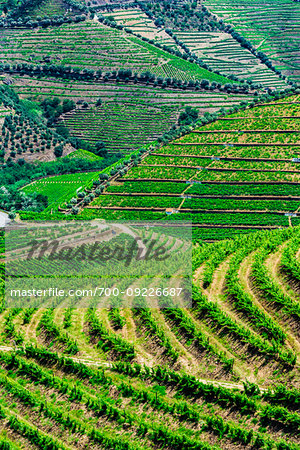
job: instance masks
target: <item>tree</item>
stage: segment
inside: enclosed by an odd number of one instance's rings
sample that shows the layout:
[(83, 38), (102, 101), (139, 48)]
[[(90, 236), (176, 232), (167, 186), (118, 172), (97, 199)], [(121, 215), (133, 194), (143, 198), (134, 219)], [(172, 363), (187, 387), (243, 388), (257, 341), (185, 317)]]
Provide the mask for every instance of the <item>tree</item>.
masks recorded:
[(9, 219), (11, 219), (13, 222), (16, 217), (16, 213), (15, 210), (11, 210), (8, 215)]
[(208, 89), (209, 85), (209, 81), (205, 79), (204, 79), (202, 80), (201, 80), (200, 84), (201, 88), (206, 89)]
[(72, 100), (67, 99), (63, 101), (63, 106), (62, 104), (63, 112), (64, 113), (69, 112), (74, 109), (76, 108), (75, 102)]
[(35, 193), (36, 197), (35, 198), (38, 203), (42, 208), (43, 209), (47, 208), (48, 206), (48, 197), (46, 195), (40, 194)]
[(63, 148), (62, 146), (58, 146), (54, 149), (54, 153), (57, 158), (62, 156), (63, 152)]
[(185, 111), (181, 113), (178, 120), (178, 124), (181, 125), (189, 125), (196, 121), (198, 118), (198, 113), (197, 109), (187, 106), (185, 109)]
[(107, 155), (107, 150), (104, 142), (103, 141), (99, 141), (95, 144), (95, 148), (94, 153), (99, 156), (102, 157), (106, 157)]
[(132, 77), (132, 71), (129, 69), (120, 69), (118, 72), (118, 77), (122, 79), (128, 79)]
[(60, 125), (56, 127), (56, 132), (62, 136), (62, 137), (67, 138), (69, 137), (69, 131), (67, 127), (63, 125)]
[(109, 178), (109, 176), (107, 174), (101, 173), (99, 175), (99, 180), (101, 181), (108, 180)]

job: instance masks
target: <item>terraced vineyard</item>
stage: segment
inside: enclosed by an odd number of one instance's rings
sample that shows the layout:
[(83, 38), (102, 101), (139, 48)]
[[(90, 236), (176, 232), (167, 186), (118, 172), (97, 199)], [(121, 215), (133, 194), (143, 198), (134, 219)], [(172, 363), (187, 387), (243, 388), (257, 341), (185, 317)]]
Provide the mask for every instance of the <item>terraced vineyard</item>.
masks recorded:
[(206, 32), (176, 32), (176, 36), (194, 53), (206, 63), (215, 71), (220, 71), (222, 74), (229, 75), (233, 73), (239, 77), (253, 80), (254, 83), (261, 84), (266, 87), (281, 89), (286, 87), (286, 83), (282, 80), (248, 50), (244, 48), (228, 33)]
[(300, 115), (299, 96), (296, 95), (280, 101), (264, 104), (236, 113), (204, 126), (162, 147), (152, 151), (138, 166), (131, 169), (122, 177), (117, 177), (104, 192), (82, 212), (82, 217), (116, 217), (161, 218), (166, 218), (166, 212), (173, 212), (171, 218), (175, 220), (190, 220), (199, 227), (204, 228), (203, 236), (209, 235), (208, 229), (212, 228), (214, 236), (216, 226), (222, 234), (224, 228), (228, 230), (235, 229), (275, 228), (299, 224), (300, 193), (299, 188), (299, 120)]
[[(138, 8), (134, 9), (127, 9), (115, 10), (102, 14), (106, 17), (113, 18), (115, 22), (131, 29), (134, 33), (178, 49), (182, 51), (181, 46), (183, 44), (203, 61), (214, 71), (218, 71), (224, 75), (229, 75), (236, 74), (239, 78), (252, 79), (253, 83), (261, 84), (265, 87), (284, 89), (288, 84), (283, 80), (248, 50), (239, 43), (230, 33), (216, 29), (216, 31), (188, 29), (185, 31), (180, 31), (172, 23), (168, 25), (168, 29), (172, 31), (172, 37), (166, 33), (164, 27), (158, 26), (142, 11)], [(165, 17), (166, 22), (171, 16), (169, 15)], [(175, 39), (179, 39), (180, 45), (176, 43)]]
[(28, 10), (30, 17), (34, 18), (39, 17), (46, 17), (44, 16), (50, 17), (58, 15), (64, 15), (66, 12), (66, 8), (67, 4), (62, 0), (43, 0), (41, 3), (36, 6)]
[[(241, 85), (213, 72), (209, 72), (196, 64), (171, 54), (148, 43), (135, 36), (99, 23), (95, 20), (88, 20), (79, 24), (65, 24), (58, 27), (37, 28), (33, 30), (12, 28), (4, 30), (3, 38), (0, 43), (3, 47), (1, 78), (5, 81), (8, 77), (16, 92), (23, 98), (39, 101), (47, 97), (63, 99), (71, 99), (81, 104), (76, 110), (60, 117), (58, 121), (67, 127), (71, 135), (95, 144), (99, 140), (105, 142), (108, 151), (129, 153), (147, 142), (152, 142), (165, 133), (176, 123), (179, 115), (186, 105), (197, 107), (201, 116), (206, 112), (211, 113), (223, 107), (236, 105), (243, 101), (250, 101), (253, 97), (253, 92), (245, 82)], [(150, 71), (157, 77), (155, 83), (142, 82), (133, 76), (137, 73), (139, 77)], [(128, 69), (132, 74), (125, 84), (123, 79), (116, 78), (116, 74), (119, 69)], [(94, 107), (99, 99), (103, 102), (102, 107)], [(201, 85), (203, 81), (210, 84), (204, 89)], [(200, 85), (195, 88), (195, 81)], [(40, 70), (45, 71), (42, 77)]]
[(4, 120), (6, 116), (10, 114), (10, 112), (9, 108), (6, 107), (2, 105), (0, 107), (0, 122), (2, 126), (4, 124)]
[(295, 80), (299, 81), (300, 71), (299, 36), (300, 14), (300, 6), (298, 2), (286, 0), (255, 0), (250, 3), (245, 0), (205, 0), (205, 5), (212, 12), (225, 21), (230, 24), (247, 39), (249, 39), (257, 50), (265, 53), (279, 70), (288, 75)]
[(59, 27), (47, 28), (48, 29), (38, 28), (33, 32), (26, 29), (7, 29), (2, 31), (1, 50), (1, 59), (3, 63), (12, 64), (24, 63), (41, 64), (45, 63), (45, 58), (49, 57), (52, 64), (59, 64), (83, 69), (100, 70), (106, 72), (118, 71), (120, 68), (129, 69), (140, 74), (149, 70), (158, 77), (174, 77), (183, 81), (206, 79), (224, 84), (230, 80), (222, 76), (208, 71), (192, 63), (153, 46), (135, 36), (128, 34), (121, 30), (117, 30), (97, 22), (87, 20), (82, 23), (74, 24), (64, 24)]
[(158, 28), (155, 24), (142, 10), (138, 8), (134, 9), (128, 9), (117, 9), (110, 12), (104, 12), (103, 15), (105, 17), (113, 18), (116, 23), (120, 24), (125, 27), (131, 29), (134, 33), (139, 35), (148, 39), (152, 39), (156, 42), (167, 45), (180, 51), (180, 47), (175, 43), (174, 39), (167, 34), (164, 29)]
[(108, 102), (100, 108), (93, 107), (86, 110), (79, 110), (63, 117), (60, 121), (71, 131), (72, 135), (93, 143), (101, 139), (105, 142), (108, 149), (113, 152), (120, 151), (128, 153), (140, 147), (147, 142), (151, 142), (159, 137), (169, 130), (179, 115), (178, 110), (175, 105), (164, 107), (160, 105), (156, 107), (149, 104), (135, 102), (123, 104), (116, 99), (116, 102)]
[[(96, 448), (150, 449), (163, 447), (173, 449), (191, 448), (208, 450), (266, 448), (295, 450), (299, 448), (299, 356), (300, 351), (298, 294), (300, 233), (298, 228), (258, 232), (229, 241), (195, 246), (193, 259), (194, 273), (193, 307), (189, 309), (126, 308), (100, 309), (61, 308), (51, 309), (10, 309), (1, 311), (0, 391), (1, 409), (1, 442), (8, 442), (12, 448), (17, 443), (25, 448), (82, 448), (87, 445)], [(13, 351), (13, 341), (21, 350)]]
[[(206, 112), (212, 113), (223, 107), (230, 107), (251, 99), (251, 95), (204, 92), (182, 91), (150, 86), (137, 86), (120, 83), (116, 84), (110, 83), (91, 83), (69, 80), (59, 80), (51, 78), (42, 78), (36, 79), (24, 76), (13, 76), (14, 88), (21, 97), (36, 100), (56, 96), (61, 99), (71, 99), (76, 102), (80, 100), (89, 103), (87, 107), (78, 106), (76, 110), (61, 116), (59, 122), (63, 123), (70, 131), (71, 135), (84, 139), (92, 143), (100, 140), (104, 141), (110, 151), (120, 151), (127, 153), (139, 147), (147, 142), (151, 142), (169, 130), (173, 124), (177, 122), (179, 114), (187, 104), (198, 109), (200, 116)], [(99, 98), (102, 102), (101, 106), (95, 106)]]

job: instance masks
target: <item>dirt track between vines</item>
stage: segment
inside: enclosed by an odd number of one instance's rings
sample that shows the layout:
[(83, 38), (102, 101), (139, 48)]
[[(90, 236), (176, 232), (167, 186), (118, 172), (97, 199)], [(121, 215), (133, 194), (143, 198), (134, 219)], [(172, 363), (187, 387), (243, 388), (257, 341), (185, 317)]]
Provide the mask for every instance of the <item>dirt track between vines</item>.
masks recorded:
[[(232, 389), (244, 390), (244, 385), (239, 383), (227, 382), (218, 381), (205, 379), (197, 378), (197, 382), (198, 381), (204, 384), (212, 384), (216, 386), (221, 386), (225, 388)], [(67, 357), (75, 362), (84, 364), (88, 366), (101, 367), (112, 368), (113, 364), (108, 362), (89, 359), (84, 359), (73, 357)], [(6, 346), (0, 346), (0, 352), (11, 352), (17, 350), (22, 350), (22, 348), (17, 348)], [(260, 388), (263, 393), (267, 389)]]

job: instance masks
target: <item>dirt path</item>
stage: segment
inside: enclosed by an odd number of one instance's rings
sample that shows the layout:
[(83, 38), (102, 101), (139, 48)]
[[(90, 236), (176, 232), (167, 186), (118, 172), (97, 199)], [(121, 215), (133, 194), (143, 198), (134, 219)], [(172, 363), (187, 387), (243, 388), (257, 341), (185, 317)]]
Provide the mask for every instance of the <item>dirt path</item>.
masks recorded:
[[(71, 444), (67, 444), (55, 436), (52, 435), (52, 430), (46, 431), (35, 425), (34, 421), (29, 421), (28, 414), (23, 414), (21, 408), (19, 413), (14, 409), (16, 408), (11, 409), (11, 407), (5, 406), (4, 407), (3, 402), (1, 402), (1, 407), (6, 413), (7, 417), (16, 417), (19, 421), (23, 422), (32, 429), (36, 429), (41, 432), (43, 436), (47, 437), (50, 440), (56, 440), (56, 447), (59, 443), (59, 448), (63, 448), (66, 450), (76, 450), (76, 447)], [(32, 442), (29, 439), (27, 442), (27, 437), (23, 436), (26, 443), (27, 444)], [(37, 444), (33, 444), (31, 448), (41, 448)], [(25, 448), (23, 445), (21, 447), (18, 446), (13, 448)]]
[(300, 299), (294, 291), (287, 285), (284, 282), (281, 278), (279, 274), (280, 274), (280, 265), (282, 254), (283, 249), (285, 248), (287, 244), (283, 244), (276, 253), (274, 253), (269, 257), (267, 259), (265, 263), (266, 266), (270, 272), (274, 280), (280, 287), (284, 293), (286, 295), (292, 297), (295, 301), (299, 301)]
[(194, 271), (193, 278), (193, 283), (194, 283), (200, 286), (202, 282), (202, 276), (204, 272), (205, 268), (205, 263), (204, 263)]
[[(218, 381), (206, 379), (198, 378), (196, 380), (204, 384), (212, 384), (216, 386), (221, 386), (230, 389), (234, 389), (243, 390), (244, 388), (243, 384), (239, 383), (229, 382)], [(107, 362), (106, 362), (99, 360), (90, 360), (73, 357), (68, 357), (68, 359), (70, 359), (76, 362), (84, 364), (88, 366), (101, 367), (112, 368), (114, 364)], [(16, 350), (12, 347), (0, 346), (0, 351), (5, 352), (11, 352)], [(262, 388), (259, 389), (263, 392), (267, 390), (263, 388)], [(18, 350), (22, 350), (22, 348), (18, 348)]]
[(44, 308), (39, 308), (33, 315), (30, 322), (27, 326), (25, 333), (25, 340), (30, 342), (31, 341), (37, 343), (38, 340), (36, 332), (38, 325), (40, 321), (41, 317), (45, 310)]
[[(231, 257), (230, 255), (215, 271), (212, 282), (208, 289), (204, 290), (204, 294), (207, 296), (208, 300), (213, 302), (217, 304), (224, 313), (228, 315), (231, 319), (235, 321), (244, 327), (245, 324), (241, 321), (234, 311), (229, 307), (225, 300), (224, 294), (225, 276), (228, 270), (229, 265)], [(235, 372), (241, 379), (245, 379), (251, 377), (253, 370), (247, 363), (246, 361), (241, 361), (240, 355), (235, 352), (233, 354), (231, 346), (226, 346), (215, 333), (211, 334), (212, 333), (210, 330), (210, 336), (214, 343), (221, 351), (225, 351), (228, 356), (235, 359)]]
[(253, 303), (254, 304), (261, 310), (271, 319), (272, 319), (272, 317), (269, 313), (264, 307), (258, 300), (256, 297), (251, 285), (250, 279), (252, 267), (254, 260), (256, 252), (253, 252), (247, 257), (243, 260), (240, 266), (238, 274), (239, 280), (245, 292), (249, 294), (251, 296)]
[[(239, 276), (240, 282), (244, 289), (251, 297), (254, 304), (268, 317), (272, 320), (274, 320), (274, 316), (264, 307), (257, 297), (252, 287), (250, 279), (251, 277), (252, 264), (253, 264), (256, 252), (252, 252), (247, 258), (245, 258), (240, 266), (239, 272)], [(266, 264), (270, 271), (272, 277), (277, 283), (277, 272), (283, 246), (281, 246), (279, 251), (273, 254), (267, 259)], [(287, 336), (287, 342), (289, 343), (289, 347), (293, 349), (299, 354), (300, 349), (299, 342), (291, 332), (287, 329), (286, 324), (281, 321), (277, 318), (279, 324)]]
[(136, 325), (131, 312), (130, 308), (124, 308), (123, 311), (123, 316), (126, 320), (126, 324), (123, 328), (122, 333), (123, 338), (130, 341), (134, 342), (137, 340), (136, 331)]

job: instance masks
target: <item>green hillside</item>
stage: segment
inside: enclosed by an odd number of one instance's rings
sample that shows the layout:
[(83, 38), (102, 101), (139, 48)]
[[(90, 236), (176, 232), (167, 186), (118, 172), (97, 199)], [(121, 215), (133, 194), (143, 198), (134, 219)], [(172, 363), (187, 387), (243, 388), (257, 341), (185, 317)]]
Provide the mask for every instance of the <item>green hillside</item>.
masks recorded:
[(300, 450), (300, 175), (299, 0), (74, 0), (0, 0), (0, 450)]
[[(80, 23), (64, 24), (60, 26), (30, 29), (10, 28), (3, 30), (3, 39), (0, 43), (3, 48), (0, 70), (2, 80), (9, 80), (20, 97), (36, 101), (56, 97), (60, 100), (70, 99), (76, 102), (78, 108), (65, 115), (61, 115), (57, 121), (56, 125), (62, 124), (68, 128), (70, 135), (84, 140), (93, 145), (99, 141), (104, 141), (109, 152), (118, 152), (129, 153), (144, 144), (155, 140), (170, 130), (177, 122), (180, 112), (187, 106), (195, 106), (201, 115), (207, 112), (211, 113), (223, 107), (229, 107), (250, 100), (255, 92), (254, 87), (244, 82), (240, 83), (205, 69), (195, 63), (161, 49), (131, 34), (100, 23), (95, 20), (86, 20)], [(98, 107), (98, 99), (102, 100), (102, 107)]]
[(14, 64), (26, 63), (35, 64), (45, 64), (45, 58), (50, 58), (51, 63), (83, 69), (101, 70), (103, 72), (110, 72), (121, 69), (129, 69), (140, 74), (149, 70), (158, 77), (173, 77), (185, 81), (206, 79), (224, 84), (230, 81), (224, 77), (207, 71), (190, 62), (180, 58), (154, 46), (136, 37), (94, 21), (85, 21), (78, 24), (64, 24), (58, 27), (36, 29), (34, 33), (27, 29), (18, 29), (14, 28), (3, 30), (1, 49), (3, 63)]
[(287, 0), (255, 0), (250, 3), (244, 0), (205, 0), (205, 6), (220, 18), (233, 26), (235, 30), (242, 34), (247, 39), (249, 39), (257, 50), (266, 54), (278, 69), (295, 80), (299, 82), (300, 71), (299, 36), (300, 14), (300, 7), (299, 2)]
[[(73, 308), (4, 310), (1, 314), (1, 343), (9, 351), (0, 351), (0, 367), (1, 441), (26, 448), (50, 446), (57, 448), (72, 448), (88, 444), (94, 448), (150, 449), (155, 448), (192, 448), (209, 450), (243, 448), (266, 448), (297, 450), (299, 442), (299, 336), (298, 332), (299, 306), (297, 290), (299, 277), (299, 228), (255, 233), (234, 240), (196, 247), (194, 251), (194, 300), (192, 309), (166, 308), (143, 308), (87, 309)], [(10, 349), (14, 341), (23, 348), (15, 352)], [(46, 267), (46, 258), (31, 261)]]
[(298, 187), (300, 170), (298, 166), (300, 141), (298, 132), (299, 104), (299, 95), (268, 104), (262, 104), (250, 109), (227, 116), (201, 128), (196, 128), (193, 132), (152, 151), (138, 166), (131, 169), (123, 176), (115, 178), (106, 191), (92, 202), (82, 214), (83, 218), (102, 217), (133, 217), (149, 219), (166, 218), (166, 208), (173, 208), (175, 213), (171, 217), (175, 220), (191, 220), (197, 226), (204, 228), (203, 236), (210, 236), (209, 228), (213, 227), (212, 236), (215, 232), (215, 227), (219, 228), (221, 237), (224, 230), (234, 229), (273, 228), (299, 224), (300, 197)]
[(153, 2), (145, 4), (140, 2), (140, 8), (130, 9), (126, 8), (118, 9), (103, 13), (104, 17), (113, 18), (115, 22), (132, 30), (135, 34), (143, 36), (176, 49), (188, 51), (195, 55), (212, 70), (231, 77), (233, 75), (243, 79), (251, 79), (254, 83), (273, 88), (285, 88), (287, 83), (268, 67), (255, 55), (247, 47), (243, 46), (236, 36), (230, 34), (227, 26), (223, 23), (216, 21), (216, 17), (200, 7), (192, 9), (196, 3), (191, 4), (190, 9), (183, 9), (181, 5), (175, 3), (167, 4), (163, 2)]

